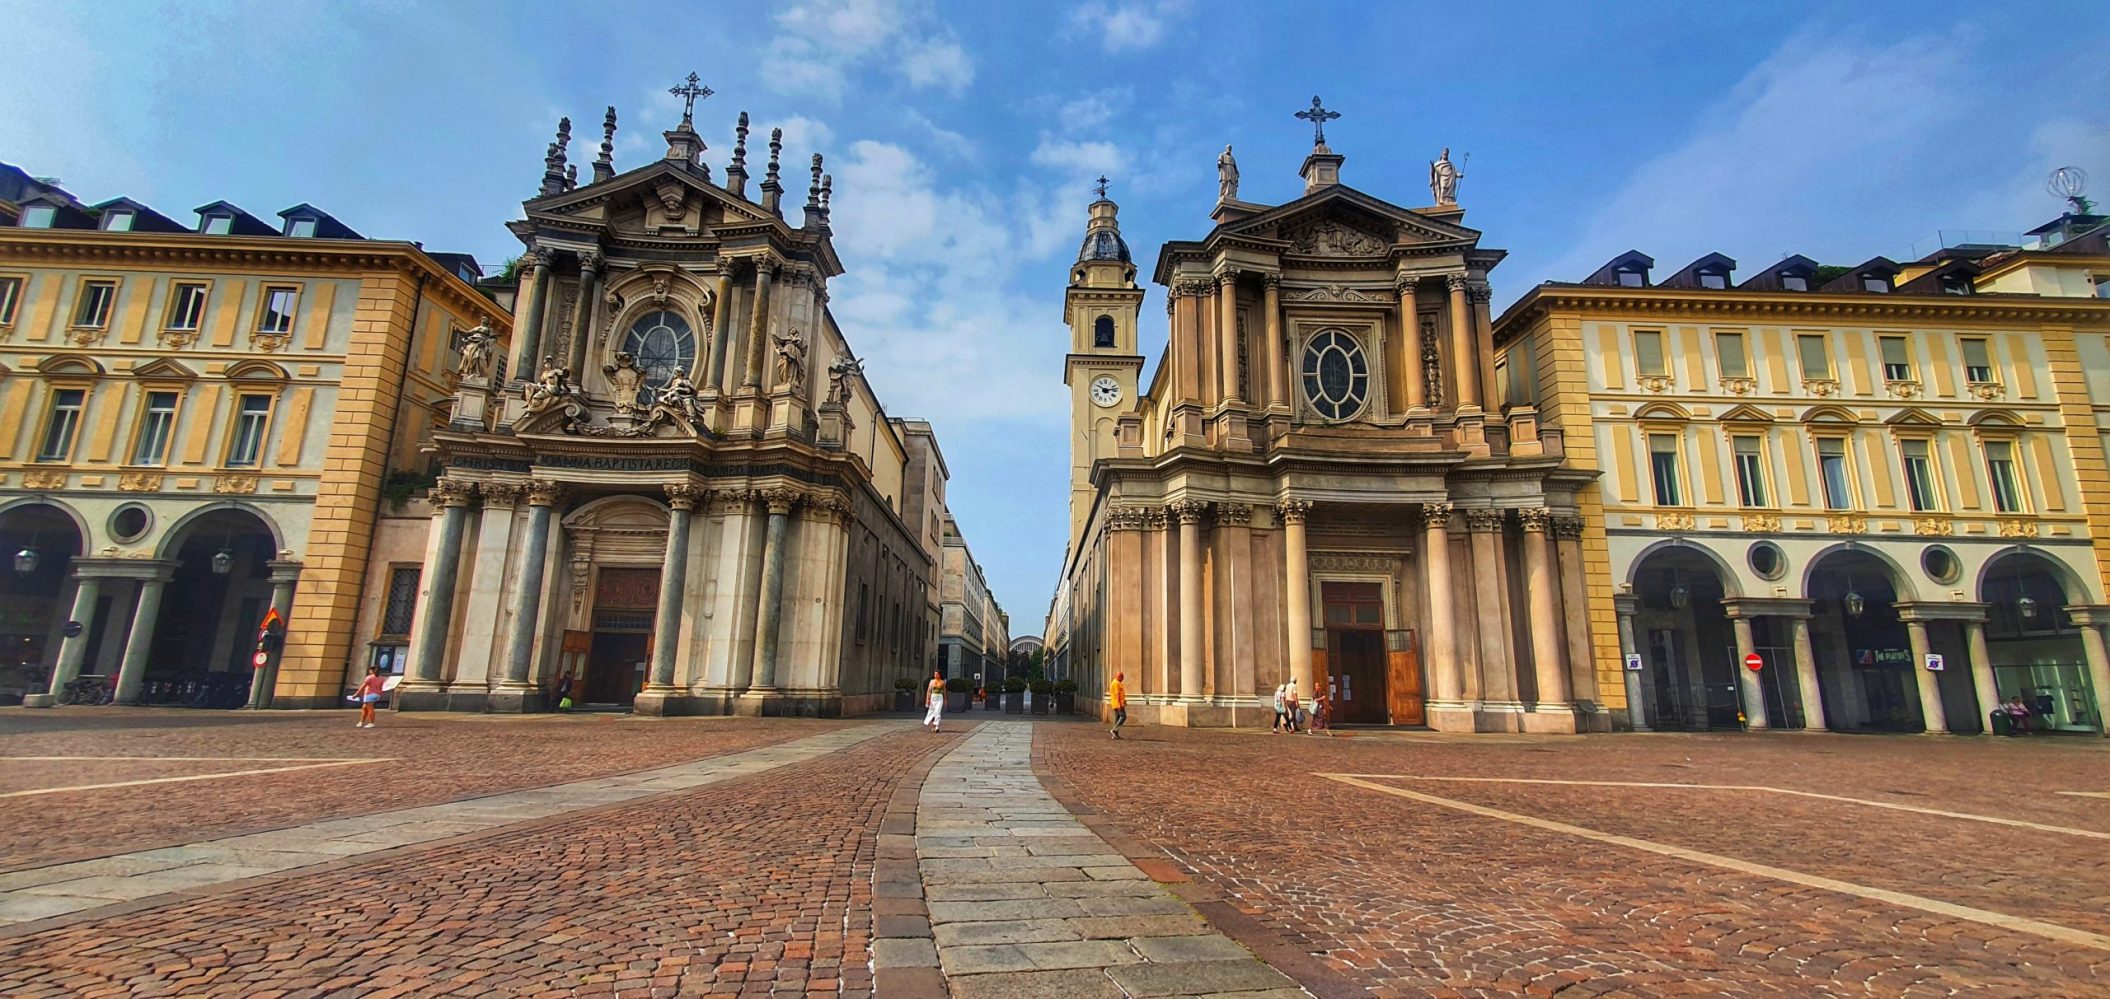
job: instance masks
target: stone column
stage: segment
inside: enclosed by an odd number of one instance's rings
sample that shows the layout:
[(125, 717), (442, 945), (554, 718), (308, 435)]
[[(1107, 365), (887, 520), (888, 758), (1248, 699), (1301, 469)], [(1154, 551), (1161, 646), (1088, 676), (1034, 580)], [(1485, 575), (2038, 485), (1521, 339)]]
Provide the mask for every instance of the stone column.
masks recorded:
[(281, 640), (279, 649), (273, 650), (263, 668), (254, 670), (249, 707), (256, 709), (270, 708), (274, 696), (280, 658), (293, 624), (290, 616), (296, 584), (303, 566), (301, 562), (289, 560), (273, 560), (267, 563), (272, 590), (270, 605), (277, 613), (281, 622)]
[(1266, 393), (1265, 404), (1269, 406), (1284, 405), (1288, 398), (1285, 388), (1287, 368), (1281, 319), (1279, 275), (1269, 274), (1264, 277), (1264, 326), (1267, 342), (1264, 354), (1268, 372), (1265, 388)]
[(511, 710), (531, 710), (526, 693), (535, 689), (530, 681), (535, 641), (538, 633), (539, 613), (544, 598), (544, 580), (551, 529), (553, 507), (563, 499), (564, 491), (562, 484), (534, 478), (526, 483), (530, 514), (514, 606), (514, 615), (508, 649), (506, 678), (500, 688), (523, 698), (523, 703)]
[(765, 536), (758, 616), (756, 666), (753, 689), (772, 692), (777, 686), (778, 635), (784, 585), (785, 539), (789, 515), (800, 495), (791, 489), (770, 489), (762, 494), (768, 513)]
[(1426, 388), (1422, 365), (1423, 346), (1416, 292), (1418, 281), (1415, 277), (1401, 277), (1396, 284), (1406, 369), (1406, 403), (1409, 413), (1427, 410)]
[(714, 298), (711, 336), (706, 371), (706, 383), (709, 388), (723, 390), (730, 337), (732, 279), (729, 269), (720, 269)]
[(528, 297), (514, 332), (515, 347), (513, 364), (509, 374), (514, 381), (532, 381), (537, 374), (535, 366), (540, 358), (541, 334), (551, 278), (547, 251), (530, 247), (521, 257), (521, 266), (527, 272)]
[(1748, 730), (1757, 731), (1769, 728), (1763, 693), (1758, 674), (1747, 669), (1744, 664), (1748, 657), (1755, 654), (1755, 640), (1750, 617), (1740, 615), (1732, 618), (1732, 622), (1737, 650), (1737, 660), (1733, 667)]
[(1288, 642), (1288, 660), (1291, 678), (1297, 682), (1300, 691), (1313, 692), (1311, 605), (1311, 595), (1306, 532), (1306, 519), (1311, 506), (1310, 501), (1291, 499), (1278, 503), (1276, 510), (1282, 524), (1285, 555), (1285, 574), (1283, 589), (1286, 605), (1286, 627)]
[(1447, 731), (1473, 731), (1475, 724), (1471, 709), (1463, 702), (1464, 680), (1455, 642), (1456, 604), (1453, 588), (1448, 530), (1452, 507), (1448, 502), (1423, 504), (1423, 584), (1429, 610), (1424, 641), (1433, 696), (1428, 707), (1431, 727)]
[(1483, 706), (1506, 712), (1503, 731), (1513, 731), (1522, 725), (1516, 715), (1522, 711), (1509, 604), (1511, 591), (1506, 582), (1507, 566), (1503, 528), (1506, 513), (1500, 508), (1475, 508), (1462, 511), (1470, 534), (1471, 570), (1474, 586), (1472, 618), (1477, 622), (1477, 646)]
[(686, 566), (693, 509), (706, 492), (702, 487), (688, 483), (674, 483), (664, 487), (671, 508), (666, 550), (663, 559), (659, 599), (655, 620), (650, 686), (663, 693), (673, 689), (676, 666), (679, 660), (681, 620), (685, 596)]
[(1454, 410), (1479, 409), (1482, 404), (1479, 398), (1478, 355), (1473, 336), (1473, 319), (1467, 298), (1468, 280), (1464, 274), (1451, 274), (1446, 277), (1448, 291), (1452, 338), (1453, 381), (1450, 401)]
[(1941, 698), (1937, 675), (1925, 668), (1925, 658), (1931, 649), (1925, 622), (1921, 620), (1906, 620), (1912, 656), (1912, 667), (1922, 708), (1925, 733), (1939, 734), (1948, 732), (1945, 711)]
[(1496, 384), (1492, 355), (1482, 356), (1479, 347), (1485, 345), (1492, 349), (1491, 321), (1488, 308), (1492, 295), (1491, 286), (1483, 282), (1470, 282), (1467, 287), (1468, 317), (1472, 329), (1473, 357), (1480, 385), (1480, 402), (1484, 409), (1497, 410), (1502, 402), (1501, 387)]
[(591, 332), (594, 303), (598, 295), (600, 271), (604, 261), (600, 253), (588, 250), (579, 255), (580, 274), (578, 296), (573, 312), (568, 357), (574, 380), (582, 377), (586, 361), (586, 348)]
[(1179, 697), (1199, 700), (1204, 694), (1204, 624), (1203, 615), (1200, 525), (1208, 504), (1195, 501), (1179, 501), (1171, 507), (1179, 523), (1180, 578), (1179, 583), (1180, 608), (1180, 680)]
[[(124, 649), (115, 696), (115, 703), (127, 705), (139, 704), (148, 657), (154, 638), (165, 585), (172, 577), (173, 566), (157, 568), (152, 576), (141, 580), (132, 625)], [(254, 704), (254, 684), (252, 690), (252, 707)]]
[(1984, 734), (1991, 735), (1990, 713), (2001, 703), (1984, 632), (1984, 620), (1963, 621), (1965, 628), (1975, 695), (1978, 703), (1978, 719)]
[(1579, 515), (1557, 515), (1552, 518), (1550, 529), (1555, 551), (1560, 585), (1559, 614), (1565, 645), (1570, 697), (1580, 707), (1595, 713), (1602, 711), (1590, 629), (1582, 545), (1585, 522)]
[(1553, 541), (1549, 534), (1554, 514), (1548, 508), (1523, 508), (1516, 511), (1524, 532), (1524, 539), (1533, 663), (1537, 690), (1532, 712), (1565, 716), (1566, 729), (1573, 731), (1574, 721), (1571, 689), (1567, 671), (1565, 641), (1558, 608), (1559, 580)]
[(1199, 370), (1199, 312), (1201, 300), (1186, 282), (1176, 282), (1168, 291), (1170, 334), (1168, 349), (1174, 361), (1174, 386), (1173, 397), (1175, 401), (1200, 401), (1203, 396), (1204, 373)]
[[(1641, 732), (1653, 731), (1648, 723), (1644, 683), (1644, 671), (1628, 669), (1623, 661), (1621, 666), (1626, 694), (1629, 726), (1632, 731)], [(1634, 618), (1638, 601), (1633, 595), (1623, 595), (1614, 598), (1622, 657), (1640, 654), (1634, 633)]]
[(1792, 618), (1793, 649), (1806, 731), (1829, 731), (1809, 628), (1809, 619), (1806, 614)]
[(746, 369), (741, 387), (760, 389), (763, 384), (765, 359), (768, 352), (769, 301), (772, 280), (777, 268), (773, 261), (759, 259), (756, 263), (755, 291), (746, 348)]
[(457, 579), (460, 547), (467, 516), (467, 507), (474, 494), (474, 486), (463, 480), (441, 477), (429, 491), (429, 497), (442, 505), (435, 562), (425, 574), (426, 598), (416, 612), (416, 637), (411, 649), (411, 675), (407, 684), (413, 687), (436, 687), (440, 681), (453, 613), (452, 607)]
[(2104, 611), (2109, 608), (2085, 606), (2070, 606), (2066, 608), (2073, 622), (2079, 626), (2084, 644), (2084, 653), (2089, 670), (2095, 699), (2094, 712), (2100, 734), (2110, 737), (2110, 719), (2106, 719), (2104, 709), (2110, 706), (2110, 649), (2106, 649), (2105, 641), (2101, 629)]
[(1223, 402), (1236, 405), (1243, 402), (1238, 382), (1238, 360), (1237, 289), (1238, 271), (1228, 270), (1218, 276), (1220, 307), (1218, 337), (1219, 369), (1222, 386), (1221, 398)]
[(92, 636), (93, 616), (100, 593), (100, 579), (92, 577), (77, 578), (75, 597), (68, 620), (82, 624), (81, 634), (63, 638), (60, 654), (46, 693), (41, 695), (26, 695), (23, 702), (25, 707), (49, 707), (54, 704), (58, 693), (71, 681), (79, 675), (88, 642)]

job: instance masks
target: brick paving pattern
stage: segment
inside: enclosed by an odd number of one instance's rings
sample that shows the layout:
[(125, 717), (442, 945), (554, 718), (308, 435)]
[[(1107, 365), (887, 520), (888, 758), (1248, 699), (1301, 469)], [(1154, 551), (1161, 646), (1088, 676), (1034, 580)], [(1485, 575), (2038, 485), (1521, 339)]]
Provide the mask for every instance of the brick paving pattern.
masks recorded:
[[(2110, 828), (2110, 806), (2056, 791), (2103, 789), (2109, 756), (2095, 743), (1792, 736), (1581, 739), (1308, 738), (1146, 728), (1115, 744), (1091, 727), (1046, 725), (1040, 732), (1047, 768), (1122, 830), (1162, 847), (1277, 936), (1381, 995), (1933, 995), (1937, 994), (2110, 995), (2110, 951), (1587, 840), (1334, 783), (1317, 772), (1771, 785), (2090, 829)], [(2088, 930), (2110, 905), (2110, 851), (2102, 840), (1758, 792), (1389, 781), (1394, 787)]]
[[(791, 719), (643, 720), (591, 715), (506, 717), (383, 714), (376, 730), (353, 729), (351, 712), (249, 713), (115, 708), (69, 708), (40, 711), (0, 708), (0, 758), (29, 756), (394, 758), (396, 762), (17, 798), (0, 808), (0, 873), (337, 818), (627, 772), (778, 743), (838, 727), (840, 722)], [(85, 761), (13, 763), (0, 759), (9, 791), (268, 767), (278, 763)]]
[(23, 997), (109, 995), (239, 996), (248, 999), (294, 996), (869, 994), (872, 885), (879, 820), (896, 784), (926, 756), (953, 746), (960, 737), (911, 731), (886, 735), (816, 760), (734, 782), (571, 815), (437, 848), (243, 885), (127, 913), (60, 926), (0, 931), (0, 994)]

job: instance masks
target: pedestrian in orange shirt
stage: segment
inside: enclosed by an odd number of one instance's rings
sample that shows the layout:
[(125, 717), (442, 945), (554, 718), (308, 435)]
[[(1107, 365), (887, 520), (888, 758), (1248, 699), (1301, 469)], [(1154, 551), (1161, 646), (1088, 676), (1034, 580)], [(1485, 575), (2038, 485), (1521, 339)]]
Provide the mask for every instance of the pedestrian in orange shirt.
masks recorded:
[(1122, 739), (1120, 730), (1125, 724), (1127, 719), (1126, 708), (1126, 696), (1124, 683), (1125, 673), (1116, 673), (1109, 685), (1107, 695), (1108, 704), (1113, 714), (1113, 723), (1110, 732), (1112, 738), (1117, 740)]

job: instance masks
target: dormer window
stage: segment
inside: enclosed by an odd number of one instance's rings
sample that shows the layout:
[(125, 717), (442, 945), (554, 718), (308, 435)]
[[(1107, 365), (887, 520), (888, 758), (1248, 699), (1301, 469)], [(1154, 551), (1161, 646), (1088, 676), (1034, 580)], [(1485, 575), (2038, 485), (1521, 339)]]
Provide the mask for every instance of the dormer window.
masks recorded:
[(56, 216), (56, 207), (49, 205), (32, 205), (24, 208), (20, 220), (20, 227), (49, 229), (53, 227)]
[(316, 220), (309, 218), (296, 218), (289, 221), (286, 235), (296, 238), (311, 238), (315, 235), (316, 227)]
[(135, 213), (129, 210), (111, 210), (104, 213), (103, 220), (103, 227), (105, 231), (122, 232), (128, 232), (132, 230), (135, 217)]
[(1805, 276), (1797, 274), (1781, 274), (1780, 279), (1780, 284), (1783, 290), (1801, 292), (1809, 290), (1808, 280)]
[(1888, 279), (1879, 275), (1863, 275), (1861, 279), (1861, 287), (1866, 292), (1883, 294), (1892, 290)]
[(1973, 284), (1968, 277), (1957, 274), (1943, 275), (1939, 281), (1941, 290), (1944, 294), (1955, 295), (1971, 295), (1974, 290)]
[(232, 215), (216, 214), (207, 216), (204, 221), (203, 233), (213, 235), (226, 235), (231, 233)]
[(1728, 288), (1728, 278), (1726, 274), (1719, 272), (1703, 272), (1698, 275), (1699, 283), (1702, 288), (1719, 290)]
[(1618, 284), (1624, 287), (1645, 287), (1647, 278), (1646, 271), (1638, 269), (1622, 269), (1617, 272)]

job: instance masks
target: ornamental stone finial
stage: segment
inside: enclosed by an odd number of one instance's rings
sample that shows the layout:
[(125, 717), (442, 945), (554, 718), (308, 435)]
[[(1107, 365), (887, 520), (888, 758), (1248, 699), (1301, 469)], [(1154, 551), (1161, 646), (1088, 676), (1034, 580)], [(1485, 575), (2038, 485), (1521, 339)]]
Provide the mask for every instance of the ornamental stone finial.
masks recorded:
[(599, 149), (599, 153), (593, 165), (593, 179), (596, 184), (612, 178), (615, 172), (612, 161), (613, 141), (617, 126), (617, 112), (613, 106), (607, 106), (603, 124), (604, 137)]

